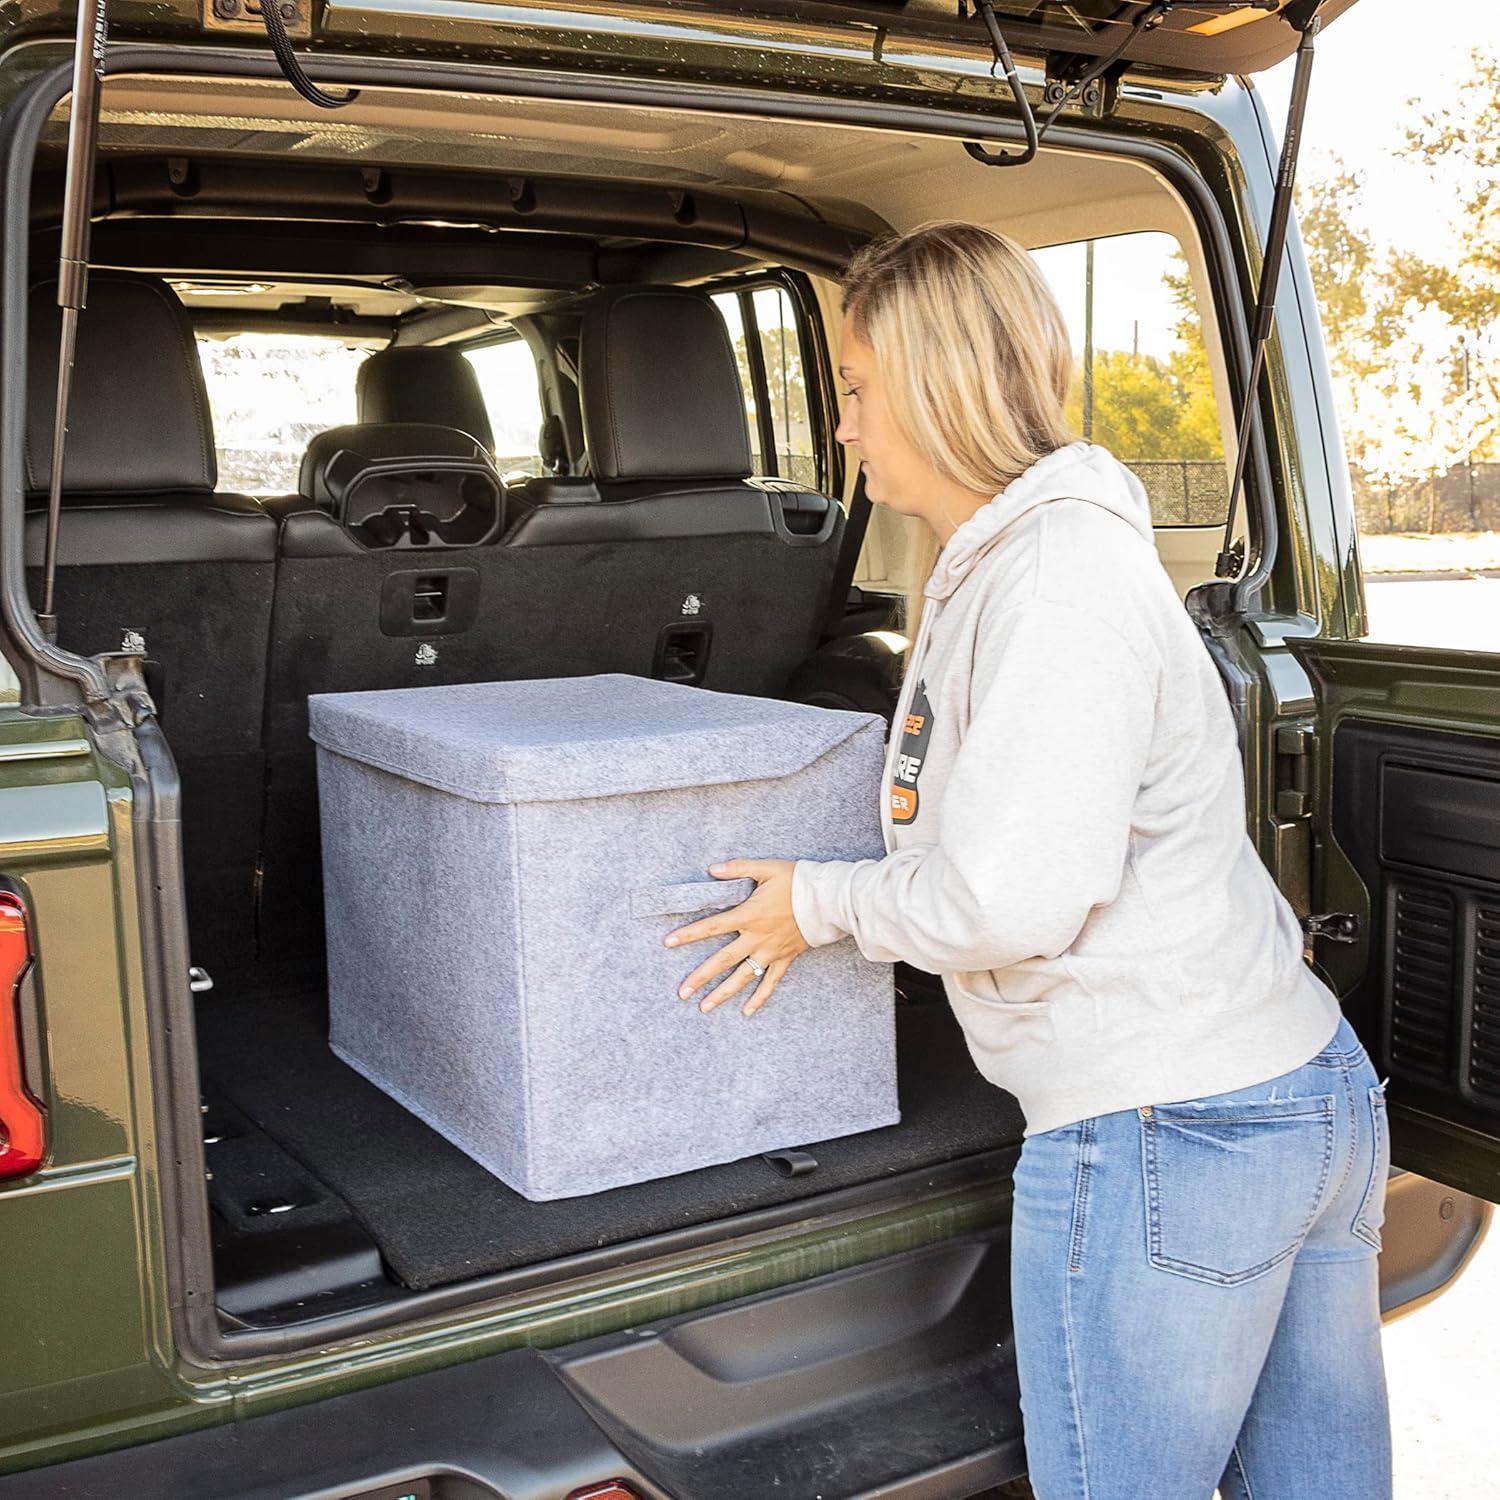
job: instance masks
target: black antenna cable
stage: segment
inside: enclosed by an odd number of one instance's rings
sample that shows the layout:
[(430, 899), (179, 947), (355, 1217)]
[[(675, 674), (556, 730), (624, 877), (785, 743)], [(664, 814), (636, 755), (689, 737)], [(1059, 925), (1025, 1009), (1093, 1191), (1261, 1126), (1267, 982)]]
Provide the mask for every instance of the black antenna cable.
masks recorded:
[(1032, 160), (1037, 154), (1040, 136), (1034, 114), (1018, 75), (1008, 45), (994, 13), (993, 0), (976, 0), (976, 7), (988, 30), (996, 61), (1003, 70), (1020, 113), (1027, 143), (1021, 152), (992, 151), (974, 142), (965, 142), (965, 150), (978, 161), (991, 166), (1020, 166)]
[(1315, 40), (1321, 26), (1322, 0), (1304, 0), (1285, 11), (1286, 19), (1301, 30), (1286, 125), (1262, 266), (1252, 344), (1251, 366), (1244, 390), (1237, 431), (1237, 450), (1232, 474), (1222, 549), (1216, 558), (1215, 575), (1222, 579), (1236, 578), (1241, 561), (1232, 549), (1233, 533), (1249, 448), (1249, 437), (1257, 406), (1257, 393), (1267, 345), (1274, 321), (1274, 307), (1292, 205), (1295, 174), (1310, 84)]
[[(318, 87), (308, 76), (294, 53), (280, 8), (284, 0), (261, 0), (261, 10), (267, 32), (273, 51), (286, 79), (300, 95), (314, 105), (328, 109), (338, 109), (359, 98), (359, 90), (350, 89), (339, 95), (332, 94)], [(303, 0), (310, 6), (312, 0)]]
[(76, 348), (78, 315), (86, 304), (94, 170), (107, 33), (106, 0), (79, 0), (66, 160), (57, 301), (62, 310), (44, 558), (43, 600), (38, 622), (48, 643), (56, 644), (55, 587), (67, 418)]

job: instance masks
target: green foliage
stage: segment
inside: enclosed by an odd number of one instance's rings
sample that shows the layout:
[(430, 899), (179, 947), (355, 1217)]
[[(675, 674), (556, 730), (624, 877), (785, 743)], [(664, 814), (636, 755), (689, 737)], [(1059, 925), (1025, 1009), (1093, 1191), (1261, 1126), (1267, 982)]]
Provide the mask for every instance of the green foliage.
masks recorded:
[[(1176, 346), (1167, 359), (1121, 351), (1094, 352), (1092, 438), (1127, 461), (1209, 460), (1223, 458), (1220, 422), (1200, 320), (1185, 263), (1179, 255), (1166, 277), (1181, 313), (1174, 330)], [(1084, 387), (1081, 367), (1075, 377), (1066, 408), (1070, 425), (1080, 433), (1084, 427)]]
[[(1484, 517), (1467, 465), (1500, 458), (1500, 54), (1476, 49), (1465, 85), (1432, 110), (1408, 100), (1416, 123), (1406, 131), (1405, 158), (1440, 180), (1454, 183), (1453, 235), (1456, 252), (1440, 265), (1399, 246), (1379, 243), (1361, 221), (1362, 178), (1334, 157), (1323, 171), (1304, 172), (1297, 199), (1302, 235), (1315, 285), (1362, 522), (1370, 530), (1410, 524), (1418, 512), (1429, 527), (1478, 526)], [(1461, 473), (1461, 485), (1443, 482)]]

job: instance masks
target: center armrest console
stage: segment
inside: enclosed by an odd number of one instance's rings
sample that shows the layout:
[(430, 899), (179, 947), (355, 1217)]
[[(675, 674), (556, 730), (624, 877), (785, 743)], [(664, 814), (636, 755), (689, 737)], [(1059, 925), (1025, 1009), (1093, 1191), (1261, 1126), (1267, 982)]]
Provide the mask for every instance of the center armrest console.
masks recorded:
[(319, 434), (308, 447), (298, 486), (304, 502), (331, 517), (363, 549), (467, 547), (497, 539), (505, 526), (505, 488), (489, 455), (476, 440), (455, 429), (417, 424), (356, 424)]

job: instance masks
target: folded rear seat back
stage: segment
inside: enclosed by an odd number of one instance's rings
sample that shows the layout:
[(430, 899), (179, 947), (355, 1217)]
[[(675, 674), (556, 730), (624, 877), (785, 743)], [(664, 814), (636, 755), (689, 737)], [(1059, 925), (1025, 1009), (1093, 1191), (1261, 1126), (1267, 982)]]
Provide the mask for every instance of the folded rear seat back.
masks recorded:
[(544, 477), (513, 488), (507, 547), (517, 555), (516, 584), (528, 597), (566, 599), (565, 610), (554, 604), (550, 647), (562, 660), (588, 659), (588, 670), (658, 675), (726, 691), (779, 696), (793, 670), (818, 644), (844, 525), (837, 503), (780, 480), (753, 480), (744, 400), (735, 357), (723, 319), (705, 294), (689, 288), (634, 286), (607, 289), (591, 300), (583, 317), (580, 352), (583, 422), (592, 472), (585, 478)]
[[(87, 312), (80, 319), (64, 463), (56, 593), (60, 645), (86, 655), (137, 650), (182, 777), (185, 876), (195, 958), (206, 964), (230, 964), (250, 957), (264, 765), (261, 733), (277, 527), (252, 498), (215, 492), (218, 465), (198, 349), (187, 313), (170, 288), (154, 278), (98, 271), (91, 274)], [(34, 286), (29, 299), (25, 549), (31, 595), (40, 599), (60, 317), (54, 281)]]
[(303, 456), (296, 507), (283, 507), (271, 631), (265, 729), (269, 763), (260, 923), (266, 957), (314, 960), (321, 951), (322, 911), (313, 748), (307, 732), (309, 694), (436, 685), (538, 675), (537, 654), (518, 635), (501, 534), (506, 523), (505, 492), (489, 453), (476, 438), (454, 428), (414, 423), (359, 423), (317, 434)]

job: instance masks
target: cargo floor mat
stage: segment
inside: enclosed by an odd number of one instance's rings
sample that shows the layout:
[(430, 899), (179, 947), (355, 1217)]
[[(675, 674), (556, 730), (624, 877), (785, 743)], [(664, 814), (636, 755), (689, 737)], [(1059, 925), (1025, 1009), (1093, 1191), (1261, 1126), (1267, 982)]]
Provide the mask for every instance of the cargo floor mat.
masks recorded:
[[(246, 986), (226, 979), (199, 1005), (198, 1030), (203, 1076), (352, 1208), (404, 1285), (421, 1289), (520, 1267), (827, 1192), (1020, 1142), (1023, 1126), (1016, 1102), (977, 1075), (948, 1007), (937, 1002), (898, 1007), (900, 1125), (821, 1143), (787, 1142), (808, 1151), (819, 1165), (806, 1175), (787, 1177), (757, 1157), (573, 1199), (533, 1203), (518, 1195), (335, 1057), (326, 1044), (326, 1001), (320, 986)], [(628, 1107), (629, 1080), (621, 1080), (621, 1101), (602, 1100), (601, 1108)]]

